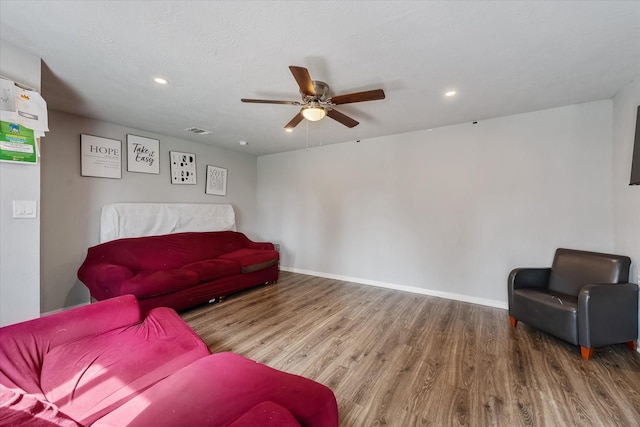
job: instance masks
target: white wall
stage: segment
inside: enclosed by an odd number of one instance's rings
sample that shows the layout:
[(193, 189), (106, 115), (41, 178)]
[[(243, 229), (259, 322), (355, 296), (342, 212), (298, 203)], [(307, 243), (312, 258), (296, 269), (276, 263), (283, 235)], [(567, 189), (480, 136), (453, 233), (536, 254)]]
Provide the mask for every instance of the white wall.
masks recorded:
[(640, 284), (640, 270), (637, 265), (640, 261), (640, 186), (629, 186), (632, 154), (633, 150), (637, 109), (640, 104), (640, 75), (635, 80), (623, 88), (616, 96), (613, 101), (613, 184), (615, 229), (614, 244), (616, 252), (630, 256), (633, 262), (630, 281)]
[(634, 262), (632, 269), (632, 281), (637, 283), (639, 271), (638, 266), (640, 259), (640, 186), (629, 186), (631, 166), (635, 132), (637, 109), (640, 104), (640, 75), (635, 80), (622, 89), (613, 100), (613, 183), (615, 230), (615, 251), (630, 256)]
[[(27, 165), (0, 163), (0, 326), (40, 316), (40, 286), (39, 249), (40, 215), (35, 219), (13, 219), (13, 200), (23, 200), (40, 201), (40, 165)], [(40, 91), (41, 67), (40, 58), (24, 51), (0, 39), (0, 74), (15, 81), (20, 82), (36, 90)]]
[(506, 307), (506, 277), (512, 268), (520, 266), (549, 266), (556, 247), (567, 247), (607, 252), (613, 250), (612, 163), (612, 101), (600, 101), (483, 121), (477, 124), (465, 124), (322, 147), (258, 157), (258, 197), (259, 227), (264, 237), (282, 244), (282, 266), (286, 269), (429, 293)]
[[(88, 291), (77, 279), (76, 273), (86, 255), (87, 248), (99, 243), (99, 222), (101, 207), (106, 204), (120, 202), (144, 202), (231, 203), (235, 209), (238, 230), (246, 233), (250, 238), (258, 239), (256, 217), (257, 213), (256, 198), (256, 156), (234, 152), (199, 144), (50, 110), (50, 131), (42, 143), (42, 235), (41, 265), (42, 311), (45, 312), (90, 301)], [(82, 177), (80, 173), (80, 134), (87, 134), (121, 140), (123, 149), (123, 164), (122, 179)], [(127, 172), (126, 159), (126, 133), (160, 139), (160, 175)], [(196, 154), (197, 168), (197, 185), (171, 185), (169, 172), (169, 151), (182, 151)], [(206, 164), (228, 168), (228, 181), (227, 196), (205, 195), (205, 178)]]

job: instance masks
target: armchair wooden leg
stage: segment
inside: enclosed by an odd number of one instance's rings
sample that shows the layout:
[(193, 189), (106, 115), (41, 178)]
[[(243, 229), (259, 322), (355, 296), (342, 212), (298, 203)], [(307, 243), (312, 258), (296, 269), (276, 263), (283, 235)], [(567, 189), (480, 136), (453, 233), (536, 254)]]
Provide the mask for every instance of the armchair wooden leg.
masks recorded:
[(592, 357), (594, 349), (592, 348), (585, 348), (587, 347), (580, 346), (581, 351), (581, 355), (583, 359), (588, 360)]
[(632, 351), (636, 351), (637, 349), (637, 340), (633, 340), (626, 342), (626, 345), (628, 349)]
[(518, 320), (511, 316), (509, 316), (509, 320), (510, 324), (512, 327), (516, 327), (517, 325)]

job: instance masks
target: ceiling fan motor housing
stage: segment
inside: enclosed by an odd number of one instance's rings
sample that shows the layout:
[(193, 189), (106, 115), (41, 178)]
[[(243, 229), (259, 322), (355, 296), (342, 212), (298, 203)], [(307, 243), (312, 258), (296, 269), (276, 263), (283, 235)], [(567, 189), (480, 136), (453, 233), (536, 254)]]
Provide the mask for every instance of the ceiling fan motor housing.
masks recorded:
[(319, 121), (327, 115), (327, 111), (331, 108), (331, 103), (328, 97), (329, 87), (325, 82), (313, 80), (312, 84), (315, 92), (315, 96), (311, 95), (305, 95), (302, 91), (300, 91), (304, 104), (301, 113), (307, 120), (314, 121)]
[(300, 92), (302, 96), (305, 101), (309, 98), (308, 100), (313, 100), (324, 101), (328, 98), (329, 90), (329, 86), (325, 82), (314, 80), (312, 82), (316, 95), (312, 97), (310, 96), (305, 96), (302, 92)]

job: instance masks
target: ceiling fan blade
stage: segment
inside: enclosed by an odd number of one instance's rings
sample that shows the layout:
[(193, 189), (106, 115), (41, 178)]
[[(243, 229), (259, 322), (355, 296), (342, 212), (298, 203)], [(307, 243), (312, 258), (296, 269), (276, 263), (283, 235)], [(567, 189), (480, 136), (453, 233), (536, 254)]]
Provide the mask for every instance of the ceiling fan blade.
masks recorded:
[(300, 105), (300, 102), (294, 101), (287, 101), (271, 100), (249, 99), (242, 98), (241, 101), (247, 103), (256, 103), (271, 104), (275, 104), (296, 105)]
[(288, 66), (293, 75), (300, 89), (301, 93), (308, 96), (317, 96), (311, 78), (307, 69), (303, 67), (293, 66)]
[(368, 101), (385, 99), (385, 92), (381, 89), (360, 92), (342, 95), (335, 96), (331, 98), (331, 102), (337, 105), (351, 103)]
[(285, 125), (285, 129), (292, 129), (296, 127), (304, 118), (304, 116), (302, 114), (302, 109), (290, 122)]
[(328, 116), (333, 119), (350, 128), (356, 127), (359, 123), (359, 122), (342, 113), (341, 113), (336, 110), (332, 109), (327, 112), (327, 116)]

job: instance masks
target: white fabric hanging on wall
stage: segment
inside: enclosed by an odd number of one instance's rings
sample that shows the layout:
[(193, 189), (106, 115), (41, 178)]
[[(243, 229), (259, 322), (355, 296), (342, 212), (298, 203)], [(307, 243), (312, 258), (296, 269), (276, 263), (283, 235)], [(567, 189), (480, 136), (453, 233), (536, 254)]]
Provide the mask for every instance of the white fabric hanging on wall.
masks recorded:
[(101, 214), (100, 239), (101, 243), (121, 238), (168, 234), (183, 232), (212, 231), (236, 231), (235, 216), (232, 204), (191, 204), (169, 203), (118, 203), (103, 206)]

